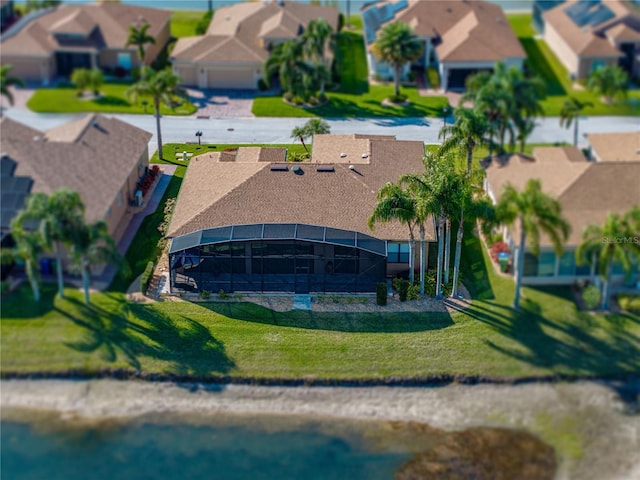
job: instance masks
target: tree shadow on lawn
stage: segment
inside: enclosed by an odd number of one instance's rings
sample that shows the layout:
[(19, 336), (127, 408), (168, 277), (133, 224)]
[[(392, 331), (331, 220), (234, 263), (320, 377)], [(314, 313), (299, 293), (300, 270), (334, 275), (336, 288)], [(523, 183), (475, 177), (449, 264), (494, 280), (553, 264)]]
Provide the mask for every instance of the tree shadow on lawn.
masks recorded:
[(527, 63), (531, 71), (541, 76), (545, 83), (546, 87), (546, 94), (550, 96), (563, 96), (567, 94), (562, 82), (557, 76), (552, 67), (546, 58), (540, 47), (539, 41), (532, 37), (524, 38), (518, 38), (527, 54)]
[(4, 321), (8, 319), (30, 319), (39, 320), (54, 308), (54, 304), (57, 293), (57, 283), (47, 282), (40, 283), (40, 293), (41, 297), (39, 302), (34, 302), (32, 291), (27, 280), (24, 280), (17, 288), (14, 292), (2, 297), (0, 304), (0, 317)]
[(200, 304), (205, 308), (226, 317), (249, 322), (273, 325), (277, 326), (354, 333), (394, 333), (417, 332), (442, 329), (454, 325), (450, 315), (444, 312), (319, 312), (296, 310), (285, 312), (279, 312), (248, 302), (215, 302)]
[(208, 329), (200, 323), (183, 316), (174, 318), (161, 314), (150, 305), (126, 304), (121, 312), (114, 313), (94, 304), (87, 305), (76, 300), (68, 299), (81, 313), (77, 316), (56, 308), (56, 310), (77, 325), (86, 329), (83, 340), (66, 342), (65, 345), (77, 351), (89, 353), (99, 351), (102, 359), (111, 363), (116, 362), (122, 355), (130, 366), (138, 370), (142, 369), (141, 357), (167, 362), (172, 373), (183, 374), (196, 374), (227, 373), (236, 365), (225, 353), (224, 344), (213, 337)]

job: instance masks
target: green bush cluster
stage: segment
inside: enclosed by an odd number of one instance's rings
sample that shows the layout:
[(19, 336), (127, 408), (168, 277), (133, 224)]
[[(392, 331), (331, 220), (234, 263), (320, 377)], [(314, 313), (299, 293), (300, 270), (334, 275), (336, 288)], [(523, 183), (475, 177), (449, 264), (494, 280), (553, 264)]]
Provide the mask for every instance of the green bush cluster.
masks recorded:
[(600, 301), (600, 292), (598, 288), (594, 285), (590, 285), (585, 288), (582, 293), (582, 298), (585, 304), (588, 309), (595, 309), (598, 305)]
[(224, 299), (222, 300), (228, 299), (232, 296), (231, 295), (223, 290), (224, 289), (220, 289), (217, 294), (219, 299)]
[(377, 305), (382, 306), (388, 305), (387, 304), (387, 286), (386, 282), (379, 282), (376, 287), (376, 301)]
[(204, 300), (208, 300), (210, 298), (211, 294), (211, 292), (207, 290), (202, 290), (199, 295), (200, 298)]
[(426, 71), (427, 79), (429, 85), (431, 89), (436, 89), (440, 88), (440, 79), (438, 70), (434, 67), (428, 67)]
[(147, 290), (153, 274), (154, 266), (154, 262), (149, 261), (141, 277), (141, 282), (140, 291), (144, 294)]
[(640, 312), (640, 295), (618, 295), (617, 299), (619, 304), (620, 308), (626, 311), (633, 312)]
[(204, 35), (208, 28), (212, 18), (213, 14), (213, 10), (208, 10), (198, 22), (196, 26), (195, 31), (196, 35)]

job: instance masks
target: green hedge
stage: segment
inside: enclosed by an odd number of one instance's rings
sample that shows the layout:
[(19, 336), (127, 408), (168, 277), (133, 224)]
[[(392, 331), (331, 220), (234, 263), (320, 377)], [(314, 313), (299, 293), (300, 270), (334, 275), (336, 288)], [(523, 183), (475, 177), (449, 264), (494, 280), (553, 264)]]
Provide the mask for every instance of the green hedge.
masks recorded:
[(427, 79), (429, 86), (433, 89), (439, 89), (440, 87), (440, 79), (438, 71), (435, 67), (428, 67), (426, 71)]
[(376, 301), (377, 305), (381, 306), (385, 306), (387, 303), (387, 286), (386, 282), (381, 282), (377, 284), (376, 293)]
[(147, 290), (153, 274), (154, 266), (154, 262), (149, 261), (141, 277), (141, 282), (140, 291), (144, 294)]

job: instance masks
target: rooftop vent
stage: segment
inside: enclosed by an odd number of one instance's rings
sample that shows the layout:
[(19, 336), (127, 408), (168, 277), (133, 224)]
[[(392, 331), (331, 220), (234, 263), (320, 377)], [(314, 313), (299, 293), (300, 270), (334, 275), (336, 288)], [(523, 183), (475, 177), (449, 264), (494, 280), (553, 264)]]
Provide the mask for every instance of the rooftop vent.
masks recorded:
[(335, 169), (333, 165), (318, 165), (317, 168), (317, 172), (334, 172), (335, 170)]
[(368, 158), (368, 154), (367, 153), (363, 153), (361, 156), (361, 158), (365, 159)]
[(296, 165), (292, 167), (292, 169), (295, 174), (298, 175), (303, 175), (304, 173), (304, 172), (300, 166)]
[(340, 152), (340, 157), (343, 158), (347, 156), (347, 153), (342, 152), (341, 154)]
[(355, 166), (353, 165), (349, 165), (349, 169), (353, 171), (355, 170)]
[(270, 170), (273, 171), (288, 171), (288, 166), (284, 164), (273, 164), (270, 166)]

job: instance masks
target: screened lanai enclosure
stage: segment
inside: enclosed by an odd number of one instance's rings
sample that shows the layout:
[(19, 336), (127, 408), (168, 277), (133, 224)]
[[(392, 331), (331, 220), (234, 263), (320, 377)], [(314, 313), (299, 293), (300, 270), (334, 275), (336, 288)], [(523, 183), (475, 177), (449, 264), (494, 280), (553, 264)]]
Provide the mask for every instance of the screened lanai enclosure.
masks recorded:
[(366, 293), (375, 292), (377, 283), (385, 280), (386, 272), (387, 242), (358, 232), (304, 224), (253, 224), (228, 226), (203, 230), (174, 238), (169, 251), (171, 292), (254, 292), (333, 293)]

